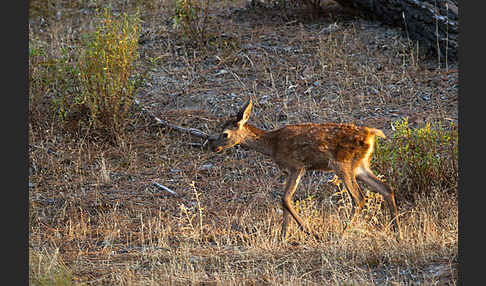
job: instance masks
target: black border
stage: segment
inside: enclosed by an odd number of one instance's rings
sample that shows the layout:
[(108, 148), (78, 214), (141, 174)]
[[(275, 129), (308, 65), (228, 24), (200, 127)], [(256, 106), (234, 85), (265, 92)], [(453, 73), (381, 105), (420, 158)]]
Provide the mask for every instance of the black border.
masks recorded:
[(2, 103), (3, 109), (1, 121), (3, 128), (2, 133), (3, 137), (2, 144), (4, 172), (2, 186), (3, 205), (1, 214), (4, 224), (2, 237), (4, 249), (3, 255), (6, 259), (3, 271), (8, 276), (1, 280), (8, 281), (12, 280), (18, 285), (28, 285), (28, 238), (29, 234), (28, 221), (28, 90), (28, 15), (29, 1), (8, 1), (3, 7), (3, 16), (1, 20), (2, 28), (2, 53), (4, 61), (2, 66), (4, 71), (2, 75)]
[[(459, 1), (459, 12), (460, 21), (459, 32), (459, 160), (459, 178), (458, 197), (459, 203), (458, 258), (459, 262), (458, 271), (458, 285), (474, 285), (484, 280), (484, 274), (481, 251), (477, 249), (481, 244), (480, 240), (485, 240), (482, 233), (482, 219), (485, 215), (480, 211), (486, 208), (485, 200), (479, 196), (485, 196), (482, 188), (484, 175), (481, 166), (476, 166), (475, 160), (482, 160), (484, 142), (482, 134), (484, 130), (484, 104), (480, 101), (483, 96), (484, 91), (482, 86), (485, 82), (484, 70), (485, 66), (479, 57), (484, 54), (485, 48), (483, 43), (485, 37), (484, 28), (484, 1)], [(466, 232), (470, 233), (466, 239)]]

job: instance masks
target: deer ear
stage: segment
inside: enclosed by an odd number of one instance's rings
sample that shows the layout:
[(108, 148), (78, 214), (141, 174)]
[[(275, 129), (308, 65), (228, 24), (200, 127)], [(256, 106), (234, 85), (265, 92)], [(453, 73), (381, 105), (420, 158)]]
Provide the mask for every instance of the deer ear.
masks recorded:
[(248, 100), (242, 108), (238, 113), (236, 117), (238, 126), (242, 126), (243, 125), (248, 121), (251, 111), (252, 105), (252, 101), (250, 97)]

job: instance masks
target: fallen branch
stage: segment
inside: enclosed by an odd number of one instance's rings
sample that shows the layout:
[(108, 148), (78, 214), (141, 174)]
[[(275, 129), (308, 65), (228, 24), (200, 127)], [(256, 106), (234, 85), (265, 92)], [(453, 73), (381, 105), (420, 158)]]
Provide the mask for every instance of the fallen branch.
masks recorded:
[(160, 119), (151, 112), (140, 105), (139, 101), (135, 100), (136, 105), (143, 111), (147, 113), (149, 116), (155, 120), (157, 125), (161, 125), (164, 126), (183, 132), (188, 133), (194, 136), (205, 139), (206, 140), (208, 139), (209, 135), (202, 131), (198, 129), (194, 128), (186, 128), (175, 125)]
[(168, 192), (173, 195), (177, 197), (182, 197), (179, 194), (174, 191), (173, 191), (165, 186), (162, 185), (156, 182), (152, 182), (154, 183), (152, 184), (161, 190), (167, 191)]
[(55, 155), (57, 157), (59, 156), (58, 153), (49, 148), (45, 147), (32, 144), (27, 145), (30, 147), (33, 147), (44, 150), (49, 154)]

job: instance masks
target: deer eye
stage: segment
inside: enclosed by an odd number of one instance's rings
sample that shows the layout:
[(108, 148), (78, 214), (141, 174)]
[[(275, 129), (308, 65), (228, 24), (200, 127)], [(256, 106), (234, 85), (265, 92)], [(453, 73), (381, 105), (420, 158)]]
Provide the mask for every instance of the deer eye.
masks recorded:
[(222, 136), (224, 139), (228, 139), (229, 137), (229, 133), (226, 131), (222, 133)]

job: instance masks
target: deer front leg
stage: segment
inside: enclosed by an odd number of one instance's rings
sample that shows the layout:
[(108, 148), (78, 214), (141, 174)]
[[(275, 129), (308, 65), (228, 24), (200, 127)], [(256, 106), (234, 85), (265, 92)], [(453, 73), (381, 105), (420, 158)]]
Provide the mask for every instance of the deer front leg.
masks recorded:
[(289, 221), (290, 221), (290, 214), (298, 224), (301, 230), (303, 230), (306, 234), (310, 234), (310, 233), (305, 226), (303, 221), (298, 215), (293, 206), (292, 197), (296, 190), (302, 176), (305, 172), (304, 167), (299, 169), (294, 169), (290, 170), (290, 174), (288, 176), (283, 197), (282, 198), (283, 214), (283, 218), (281, 234), (281, 240), (285, 239)]
[[(290, 219), (291, 216), (289, 211), (288, 210), (284, 205), (283, 208), (283, 217), (281, 233), (280, 238), (283, 241), (285, 239), (286, 235), (286, 233)], [(283, 206), (283, 203), (282, 204)]]

